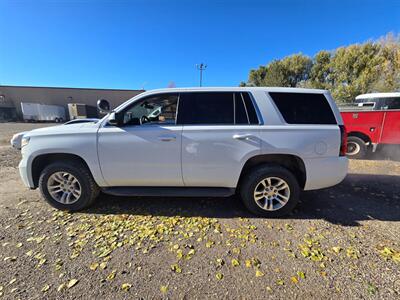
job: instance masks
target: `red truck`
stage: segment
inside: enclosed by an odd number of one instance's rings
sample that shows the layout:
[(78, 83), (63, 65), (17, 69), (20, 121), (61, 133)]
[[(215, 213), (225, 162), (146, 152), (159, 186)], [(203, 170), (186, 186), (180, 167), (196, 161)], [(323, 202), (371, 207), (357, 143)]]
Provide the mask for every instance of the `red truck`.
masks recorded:
[(347, 155), (351, 158), (363, 159), (370, 152), (375, 152), (378, 146), (383, 145), (400, 145), (400, 93), (372, 93), (357, 96), (355, 105), (348, 107), (341, 107), (341, 114), (348, 134), (347, 149)]

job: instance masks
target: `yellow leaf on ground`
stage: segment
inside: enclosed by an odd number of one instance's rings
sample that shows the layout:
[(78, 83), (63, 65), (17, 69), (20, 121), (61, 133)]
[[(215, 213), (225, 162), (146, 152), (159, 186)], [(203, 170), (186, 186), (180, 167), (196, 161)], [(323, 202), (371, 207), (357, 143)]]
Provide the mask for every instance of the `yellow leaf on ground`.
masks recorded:
[(256, 277), (261, 277), (265, 275), (263, 272), (257, 269), (256, 272), (255, 276), (256, 274)]
[(166, 286), (160, 286), (160, 291), (163, 293), (167, 293), (168, 291), (168, 287)]
[(341, 252), (342, 248), (340, 247), (332, 247), (332, 250), (337, 254)]
[(128, 290), (133, 286), (131, 284), (127, 283), (123, 283), (121, 286), (122, 290), (126, 291), (130, 291)]
[(101, 264), (99, 265), (101, 269), (106, 269), (107, 265), (107, 263), (105, 262), (101, 262), (103, 263), (99, 263)]
[(71, 288), (76, 285), (79, 281), (78, 279), (72, 279), (68, 282), (67, 287), (70, 288)]
[(305, 273), (300, 271), (298, 271), (297, 274), (299, 277), (299, 278), (304, 279), (305, 279)]
[(224, 261), (223, 259), (219, 258), (217, 258), (216, 262), (218, 267), (219, 266), (223, 266), (225, 262)]
[(58, 292), (60, 292), (63, 288), (64, 290), (65, 284), (66, 283), (62, 283), (62, 285), (61, 283), (57, 289)]
[(231, 262), (232, 266), (234, 266), (235, 267), (240, 265), (240, 262), (236, 259), (232, 259)]
[(217, 274), (216, 272), (216, 277), (218, 280), (222, 280), (223, 278), (223, 274), (219, 272)]
[(250, 268), (252, 264), (251, 265), (251, 260), (247, 259), (245, 261), (245, 266), (248, 268)]
[(116, 275), (116, 270), (114, 270), (107, 276), (107, 280), (110, 281), (114, 279)]
[(45, 284), (41, 290), (43, 292), (45, 292), (49, 290), (50, 286), (47, 284)]
[(176, 264), (175, 264), (171, 265), (172, 272), (173, 271), (176, 273), (181, 273), (182, 271), (180, 267)]
[(279, 285), (284, 285), (284, 281), (281, 279), (279, 279), (275, 282)]

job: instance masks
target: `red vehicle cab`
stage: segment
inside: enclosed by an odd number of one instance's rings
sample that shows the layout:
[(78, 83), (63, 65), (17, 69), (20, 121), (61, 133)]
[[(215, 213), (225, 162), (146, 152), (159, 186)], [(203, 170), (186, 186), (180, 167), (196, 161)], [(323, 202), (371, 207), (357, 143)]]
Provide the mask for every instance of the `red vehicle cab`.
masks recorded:
[(351, 158), (364, 158), (370, 151), (375, 152), (378, 146), (386, 144), (395, 145), (400, 145), (400, 93), (372, 93), (357, 96), (354, 104), (350, 106), (344, 106), (340, 107), (342, 117), (348, 134), (347, 149), (347, 155)]

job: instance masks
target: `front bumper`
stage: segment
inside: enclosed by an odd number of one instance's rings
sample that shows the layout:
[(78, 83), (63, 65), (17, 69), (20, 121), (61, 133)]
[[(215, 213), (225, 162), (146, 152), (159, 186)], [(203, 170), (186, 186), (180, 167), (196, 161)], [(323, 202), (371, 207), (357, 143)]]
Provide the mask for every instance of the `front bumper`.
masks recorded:
[(21, 179), (22, 179), (24, 185), (27, 187), (32, 189), (35, 188), (31, 174), (31, 171), (29, 165), (28, 167), (28, 162), (26, 158), (23, 157), (18, 166)]
[(349, 162), (347, 157), (329, 157), (327, 158), (313, 158), (304, 160), (306, 171), (307, 178), (304, 190), (313, 190), (325, 188), (333, 186), (338, 184), (346, 177), (348, 170), (348, 166)]

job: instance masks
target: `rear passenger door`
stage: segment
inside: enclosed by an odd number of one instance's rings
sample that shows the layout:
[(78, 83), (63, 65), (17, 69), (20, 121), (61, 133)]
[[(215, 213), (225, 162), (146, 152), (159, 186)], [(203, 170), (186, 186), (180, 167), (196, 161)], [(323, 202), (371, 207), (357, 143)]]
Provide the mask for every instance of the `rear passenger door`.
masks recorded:
[(182, 136), (182, 173), (184, 185), (189, 186), (216, 187), (236, 187), (242, 167), (248, 158), (260, 152), (259, 126), (260, 122), (253, 102), (249, 93), (225, 92), (189, 92), (180, 94), (177, 124), (183, 125)]

